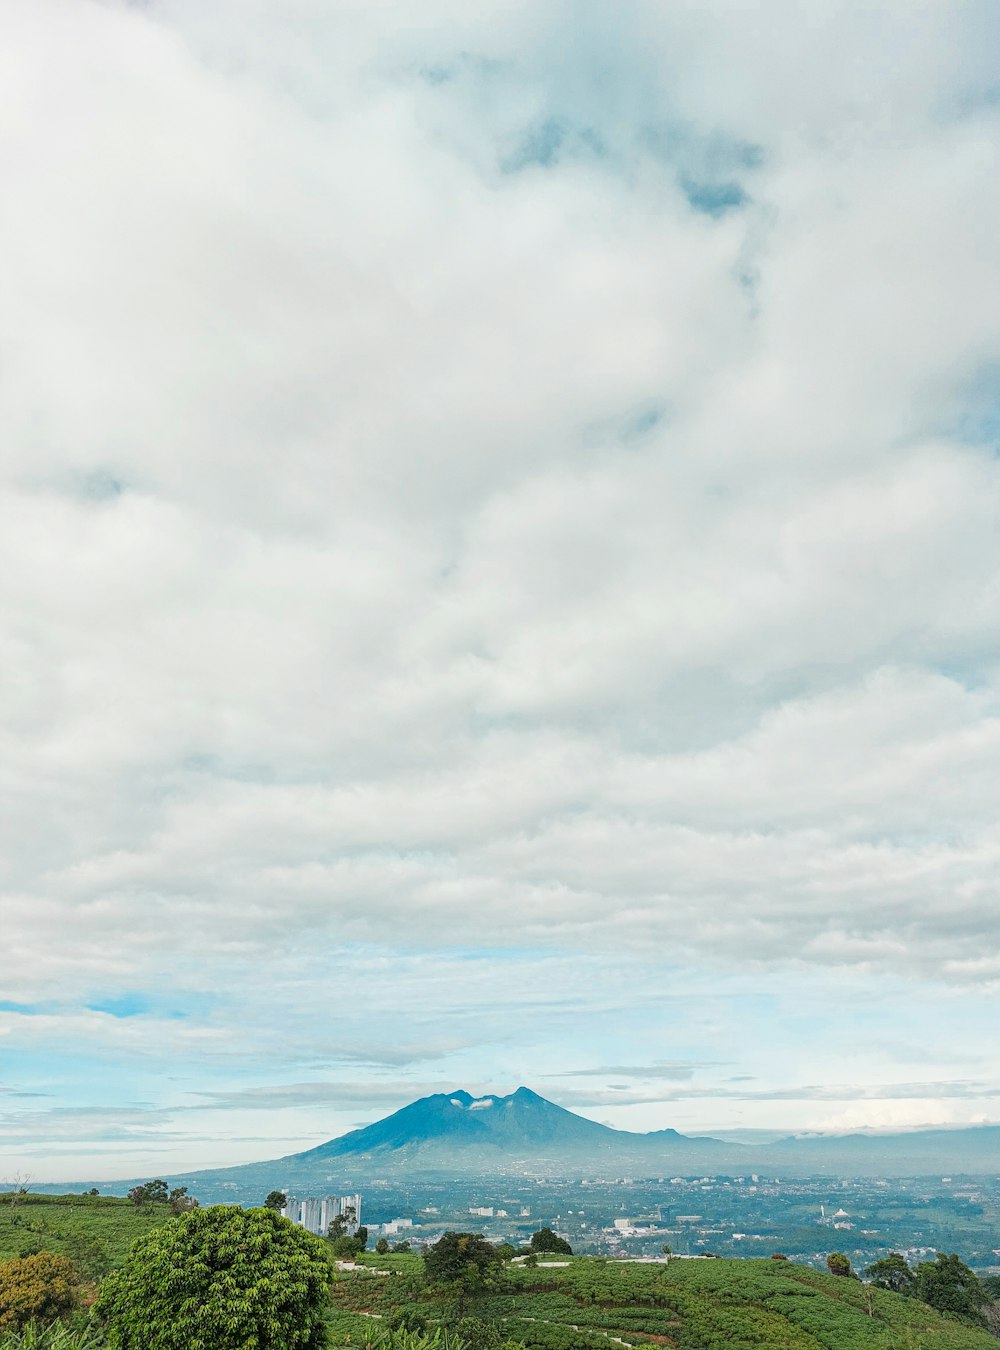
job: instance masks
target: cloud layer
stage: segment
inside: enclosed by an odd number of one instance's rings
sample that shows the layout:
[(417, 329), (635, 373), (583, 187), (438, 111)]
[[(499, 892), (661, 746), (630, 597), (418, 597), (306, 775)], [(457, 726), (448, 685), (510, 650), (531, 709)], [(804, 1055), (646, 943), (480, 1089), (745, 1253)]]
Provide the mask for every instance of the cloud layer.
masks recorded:
[[(585, 1107), (598, 1111), (638, 1051), (667, 1066), (643, 1124), (669, 1124), (684, 1083), (729, 1125), (736, 1092), (714, 1068), (715, 1036), (656, 1000), (667, 980), (698, 1005), (714, 989), (720, 1028), (746, 1014), (744, 986), (792, 1008), (808, 988), (861, 990), (872, 1027), (923, 1007), (964, 996), (988, 1025), (998, 980), (1000, 336), (998, 324), (997, 28), (985, 3), (746, 9), (725, 2), (672, 13), (642, 0), (605, 6), (456, 4), (358, 6), (40, 0), (4, 14), (0, 155), (10, 200), (0, 225), (6, 301), (0, 316), (0, 663), (0, 818), (6, 970), (0, 1024), (15, 1086), (39, 1072), (61, 1111), (96, 1106), (70, 1066), (83, 1045), (120, 1110), (193, 1110), (208, 1086), (226, 1095), (343, 1082), (342, 1114), (267, 1116), (283, 1139), (339, 1129), (460, 1071), (490, 1089), (521, 1081), (529, 1051), (546, 1072), (595, 1070)], [(999, 1065), (985, 1048), (951, 1092), (927, 1089), (926, 1120), (944, 1120), (977, 1082), (992, 1101)], [(816, 1123), (806, 1028), (780, 1017), (781, 1046), (801, 1059), (800, 1123)], [(915, 1081), (905, 1059), (886, 1054), (844, 1100)], [(223, 1115), (175, 1156), (226, 1155)], [(38, 1125), (11, 1097), (10, 1136), (19, 1150)], [(932, 1087), (951, 1065), (943, 1031), (930, 1047)], [(499, 1036), (482, 1006), (501, 994), (509, 1015)], [(356, 1065), (372, 1065), (369, 1095), (352, 1093)], [(747, 1110), (780, 1083), (747, 1088)]]

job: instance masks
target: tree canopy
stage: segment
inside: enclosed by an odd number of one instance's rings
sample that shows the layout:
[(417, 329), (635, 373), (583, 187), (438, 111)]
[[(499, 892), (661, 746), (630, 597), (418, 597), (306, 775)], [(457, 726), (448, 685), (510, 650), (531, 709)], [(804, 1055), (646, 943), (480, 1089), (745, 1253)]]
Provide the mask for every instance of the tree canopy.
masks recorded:
[(888, 1256), (868, 1266), (865, 1270), (866, 1277), (876, 1286), (896, 1293), (912, 1294), (914, 1286), (914, 1275), (905, 1258), (899, 1252), (890, 1252)]
[(850, 1260), (843, 1252), (833, 1252), (828, 1255), (826, 1261), (827, 1268), (830, 1273), (836, 1276), (845, 1277), (849, 1277), (853, 1274)]
[(989, 1294), (971, 1269), (955, 1253), (948, 1255), (938, 1252), (935, 1262), (922, 1262), (914, 1270), (914, 1292), (917, 1298), (939, 1311), (952, 1314), (982, 1326), (986, 1325), (985, 1307), (991, 1302)]
[(533, 1252), (554, 1253), (572, 1255), (572, 1247), (567, 1241), (556, 1234), (548, 1227), (543, 1227), (533, 1234), (530, 1240), (530, 1247)]
[(243, 1210), (233, 1205), (194, 1209), (137, 1240), (123, 1266), (104, 1281), (96, 1309), (106, 1328), (111, 1350), (311, 1350), (325, 1344), (322, 1317), (333, 1269), (322, 1241), (268, 1209)]
[(451, 1288), (456, 1293), (460, 1311), (466, 1295), (481, 1292), (496, 1283), (502, 1276), (503, 1261), (497, 1249), (479, 1234), (449, 1231), (424, 1252), (424, 1266), (426, 1277), (431, 1283)]

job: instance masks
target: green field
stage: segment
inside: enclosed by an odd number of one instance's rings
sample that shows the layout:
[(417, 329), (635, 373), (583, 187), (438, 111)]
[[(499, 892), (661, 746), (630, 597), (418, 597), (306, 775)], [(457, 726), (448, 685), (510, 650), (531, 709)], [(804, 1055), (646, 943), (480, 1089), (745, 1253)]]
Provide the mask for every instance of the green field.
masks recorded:
[[(678, 1350), (992, 1350), (998, 1345), (992, 1336), (938, 1314), (921, 1303), (792, 1263), (767, 1260), (674, 1260), (664, 1267), (577, 1257), (563, 1268), (508, 1266), (502, 1289), (466, 1302), (465, 1313), (500, 1325), (505, 1336), (525, 1343), (529, 1350), (607, 1350), (617, 1345), (674, 1347)], [(371, 1270), (343, 1274), (334, 1287), (330, 1329), (332, 1345), (363, 1347), (375, 1329), (403, 1308), (431, 1329), (453, 1316), (452, 1301), (420, 1291), (420, 1257), (366, 1258), (365, 1265), (393, 1273), (379, 1276)]]
[(43, 1250), (66, 1256), (73, 1260), (82, 1275), (89, 1280), (98, 1279), (123, 1261), (133, 1241), (169, 1219), (171, 1213), (166, 1205), (151, 1206), (148, 1212), (138, 1211), (129, 1200), (110, 1196), (30, 1195), (13, 1199), (7, 1194), (0, 1196), (0, 1261), (33, 1254)]

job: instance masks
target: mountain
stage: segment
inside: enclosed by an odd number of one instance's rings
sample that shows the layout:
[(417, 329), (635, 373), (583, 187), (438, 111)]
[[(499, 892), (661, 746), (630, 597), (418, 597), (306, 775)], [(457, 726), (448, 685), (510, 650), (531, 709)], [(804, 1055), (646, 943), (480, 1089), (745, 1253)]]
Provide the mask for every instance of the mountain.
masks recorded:
[(474, 1097), (465, 1090), (429, 1095), (370, 1125), (325, 1142), (313, 1148), (269, 1162), (189, 1174), (171, 1180), (190, 1185), (201, 1197), (221, 1196), (223, 1189), (234, 1195), (280, 1186), (308, 1193), (372, 1180), (436, 1175), (453, 1177), (503, 1174), (533, 1177), (652, 1175), (747, 1169), (753, 1149), (706, 1138), (689, 1138), (669, 1129), (646, 1135), (613, 1129), (568, 1111), (522, 1086), (511, 1094)]
[(791, 1137), (763, 1145), (741, 1144), (664, 1129), (643, 1134), (614, 1129), (571, 1112), (521, 1086), (513, 1094), (475, 1097), (463, 1090), (423, 1097), (375, 1123), (295, 1154), (268, 1161), (172, 1176), (171, 1183), (187, 1185), (204, 1200), (251, 1198), (279, 1186), (304, 1195), (347, 1190), (375, 1179), (503, 1175), (552, 1179), (762, 1174), (787, 1177), (850, 1176), (913, 1176), (1000, 1173), (1000, 1126), (916, 1131), (892, 1135), (862, 1134)]
[(439, 1158), (448, 1168), (456, 1166), (469, 1151), (513, 1158), (574, 1155), (580, 1152), (615, 1152), (625, 1140), (643, 1138), (612, 1129), (567, 1111), (522, 1086), (511, 1095), (474, 1098), (464, 1090), (422, 1098), (380, 1121), (293, 1156), (299, 1162), (349, 1157), (422, 1163)]

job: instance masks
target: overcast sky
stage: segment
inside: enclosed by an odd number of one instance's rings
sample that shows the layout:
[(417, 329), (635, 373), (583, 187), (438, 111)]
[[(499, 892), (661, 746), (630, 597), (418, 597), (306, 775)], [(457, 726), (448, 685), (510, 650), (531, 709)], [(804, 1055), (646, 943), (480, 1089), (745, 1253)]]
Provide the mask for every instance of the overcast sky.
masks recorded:
[(0, 1175), (93, 1179), (279, 1156), (372, 1120), (431, 1090), (509, 1091), (521, 1083), (585, 1115), (631, 1129), (831, 1128), (1000, 1121), (1000, 25), (994, 0), (811, 1), (535, 0), (0, 0), (0, 835)]

